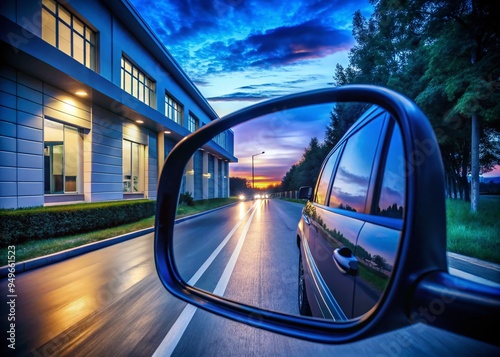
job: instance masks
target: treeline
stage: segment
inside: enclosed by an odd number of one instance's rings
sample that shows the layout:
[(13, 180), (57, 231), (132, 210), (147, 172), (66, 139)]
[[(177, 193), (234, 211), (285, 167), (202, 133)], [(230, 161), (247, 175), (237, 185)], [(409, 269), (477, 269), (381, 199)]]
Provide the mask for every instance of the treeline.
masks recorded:
[[(359, 83), (386, 86), (402, 93), (416, 101), (432, 123), (440, 146), (447, 179), (447, 196), (471, 200), (471, 210), (476, 211), (479, 194), (479, 173), (491, 170), (493, 166), (500, 163), (500, 41), (500, 26), (498, 22), (494, 1), (466, 0), (431, 1), (427, 0), (373, 0), (374, 12), (368, 20), (358, 10), (353, 16), (353, 35), (357, 43), (349, 52), (349, 64), (345, 68), (338, 63), (334, 75), (336, 85)], [(294, 189), (315, 179), (320, 168), (314, 165), (342, 135), (350, 125), (349, 121), (335, 122), (336, 113), (334, 111), (325, 143), (320, 144), (313, 138), (301, 161), (290, 169), (283, 179), (283, 186)], [(355, 109), (346, 106), (334, 109), (345, 114), (354, 113)], [(470, 188), (467, 181), (468, 174), (472, 175)], [(313, 164), (306, 163), (309, 157), (313, 157)]]

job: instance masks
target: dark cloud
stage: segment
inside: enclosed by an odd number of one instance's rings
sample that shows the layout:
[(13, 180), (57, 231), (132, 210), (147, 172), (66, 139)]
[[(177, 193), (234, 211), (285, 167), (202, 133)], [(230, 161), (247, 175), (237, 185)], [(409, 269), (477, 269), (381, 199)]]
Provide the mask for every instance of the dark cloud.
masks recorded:
[(259, 94), (240, 92), (237, 92), (233, 93), (220, 96), (207, 98), (208, 101), (216, 102), (219, 101), (248, 101), (252, 102), (259, 101), (264, 99), (271, 98), (267, 95), (263, 94)]
[(350, 31), (336, 29), (314, 21), (309, 21), (304, 23), (292, 26), (283, 26), (250, 35), (242, 40), (231, 40), (227, 42), (218, 41), (210, 43), (197, 51), (197, 57), (212, 61), (219, 61), (221, 71), (228, 72), (239, 71), (250, 67), (262, 69), (297, 64), (308, 60), (321, 58), (339, 51), (347, 50), (354, 44)]

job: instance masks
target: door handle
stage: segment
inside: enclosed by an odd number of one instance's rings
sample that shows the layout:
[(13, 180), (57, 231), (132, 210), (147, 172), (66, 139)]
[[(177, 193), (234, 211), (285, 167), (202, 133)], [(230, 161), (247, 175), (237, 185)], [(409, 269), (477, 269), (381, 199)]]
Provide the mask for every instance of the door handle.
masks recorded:
[(334, 250), (332, 257), (338, 269), (345, 274), (356, 276), (358, 272), (358, 262), (357, 258), (353, 255), (351, 250), (348, 247), (344, 246)]

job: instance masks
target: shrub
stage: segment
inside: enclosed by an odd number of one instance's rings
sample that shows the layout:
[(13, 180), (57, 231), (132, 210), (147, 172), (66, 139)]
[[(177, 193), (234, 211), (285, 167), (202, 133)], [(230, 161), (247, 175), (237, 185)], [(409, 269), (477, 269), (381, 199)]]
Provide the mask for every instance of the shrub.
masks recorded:
[(179, 199), (179, 205), (182, 206), (193, 206), (194, 204), (194, 200), (190, 192), (184, 192), (186, 193), (181, 193)]
[(155, 215), (156, 202), (151, 200), (132, 200), (130, 201), (122, 201), (91, 203), (43, 207), (26, 208), (11, 210), (0, 210), (0, 247), (37, 239), (51, 238), (83, 233), (133, 222)]

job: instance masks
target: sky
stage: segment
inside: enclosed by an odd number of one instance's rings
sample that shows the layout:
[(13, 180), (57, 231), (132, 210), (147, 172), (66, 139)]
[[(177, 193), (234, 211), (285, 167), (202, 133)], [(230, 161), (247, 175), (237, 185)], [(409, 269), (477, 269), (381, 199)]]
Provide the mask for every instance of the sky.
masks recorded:
[[(336, 63), (346, 66), (348, 62), (348, 53), (354, 42), (352, 35), (352, 18), (355, 11), (360, 10), (368, 18), (373, 9), (367, 0), (346, 1), (342, 0), (278, 0), (260, 1), (230, 0), (199, 1), (189, 0), (131, 0), (131, 2), (220, 117), (239, 109), (264, 100), (302, 91), (332, 86)], [(231, 176), (250, 178), (252, 153), (248, 151), (247, 135), (251, 129), (239, 131), (235, 128), (235, 155), (239, 160), (239, 164), (230, 164)], [(298, 161), (313, 135), (322, 140), (325, 128), (309, 126), (311, 134), (304, 135), (303, 126), (301, 135), (289, 135), (295, 138), (288, 146), (294, 162)], [(260, 175), (256, 180), (256, 186), (263, 186), (280, 179), (291, 166), (289, 159), (285, 166), (277, 165), (273, 176), (268, 169), (268, 176)], [(265, 156), (258, 157), (261, 167), (264, 160), (277, 163), (268, 148)], [(266, 151), (264, 142), (255, 152)]]

